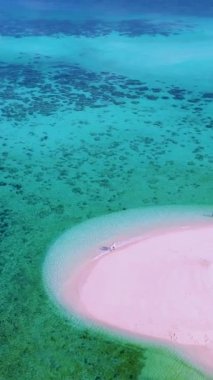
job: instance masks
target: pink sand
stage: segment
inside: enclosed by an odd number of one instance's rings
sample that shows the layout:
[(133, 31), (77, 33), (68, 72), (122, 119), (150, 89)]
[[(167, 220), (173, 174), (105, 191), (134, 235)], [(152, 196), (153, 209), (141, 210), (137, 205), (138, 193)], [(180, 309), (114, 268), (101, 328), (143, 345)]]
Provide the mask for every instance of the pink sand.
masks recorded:
[(75, 274), (70, 276), (70, 280), (64, 284), (61, 295), (64, 304), (87, 318), (107, 327), (115, 328), (122, 332), (146, 339), (150, 338), (172, 346), (207, 370), (213, 372), (213, 226), (209, 223), (192, 225), (185, 227), (178, 227), (174, 230), (163, 231), (157, 230), (150, 236), (118, 244), (115, 250), (80, 265)]

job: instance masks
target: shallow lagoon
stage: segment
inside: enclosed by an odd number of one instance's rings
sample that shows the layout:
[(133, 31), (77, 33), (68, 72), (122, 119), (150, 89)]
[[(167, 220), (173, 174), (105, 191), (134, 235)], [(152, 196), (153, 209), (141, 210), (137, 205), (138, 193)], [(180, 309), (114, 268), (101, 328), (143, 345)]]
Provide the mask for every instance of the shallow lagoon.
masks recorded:
[(91, 218), (116, 211), (147, 206), (172, 205), (208, 205), (213, 203), (211, 142), (212, 132), (212, 52), (210, 48), (213, 34), (212, 19), (194, 16), (151, 14), (100, 15), (101, 21), (89, 22), (87, 13), (78, 23), (67, 13), (51, 16), (35, 14), (30, 18), (20, 12), (18, 16), (1, 15), (1, 90), (2, 177), (1, 182), (2, 214), (1, 218), (2, 250), (2, 330), (4, 358), (1, 371), (3, 379), (122, 379), (206, 379), (207, 377), (168, 352), (131, 343), (86, 327), (75, 319), (66, 319), (56, 308), (45, 292), (42, 277), (42, 265), (49, 246), (65, 230)]

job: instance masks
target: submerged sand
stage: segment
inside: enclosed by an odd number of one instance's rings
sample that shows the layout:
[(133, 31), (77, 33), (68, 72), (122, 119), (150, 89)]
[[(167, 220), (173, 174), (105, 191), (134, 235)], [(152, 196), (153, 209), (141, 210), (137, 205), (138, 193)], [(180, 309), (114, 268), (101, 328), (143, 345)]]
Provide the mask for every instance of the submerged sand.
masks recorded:
[(158, 224), (142, 233), (129, 236), (122, 235), (122, 238), (109, 244), (107, 249), (103, 249), (84, 260), (64, 277), (57, 295), (61, 304), (65, 306), (66, 310), (75, 311), (80, 315), (110, 329), (115, 329), (121, 333), (128, 334), (147, 340), (172, 347), (207, 371), (213, 372), (213, 229), (213, 224), (211, 218), (205, 218), (199, 221), (191, 220), (183, 223), (178, 220), (174, 225)]

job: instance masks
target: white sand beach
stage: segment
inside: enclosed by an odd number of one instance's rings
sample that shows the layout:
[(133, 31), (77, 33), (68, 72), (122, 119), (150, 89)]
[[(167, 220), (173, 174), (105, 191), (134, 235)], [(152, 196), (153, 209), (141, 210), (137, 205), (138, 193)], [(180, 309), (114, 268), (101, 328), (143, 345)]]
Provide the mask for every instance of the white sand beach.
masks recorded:
[(167, 231), (163, 229), (155, 230), (147, 237), (127, 240), (127, 243), (115, 245), (114, 249), (94, 260), (88, 261), (80, 265), (75, 275), (65, 282), (61, 294), (64, 303), (72, 308), (85, 317), (108, 327), (139, 336), (144, 339), (150, 338), (159, 340), (175, 347), (192, 360), (209, 370), (213, 370), (213, 308), (212, 304), (213, 294), (213, 228), (211, 224), (205, 223), (193, 225), (193, 221), (190, 225)]

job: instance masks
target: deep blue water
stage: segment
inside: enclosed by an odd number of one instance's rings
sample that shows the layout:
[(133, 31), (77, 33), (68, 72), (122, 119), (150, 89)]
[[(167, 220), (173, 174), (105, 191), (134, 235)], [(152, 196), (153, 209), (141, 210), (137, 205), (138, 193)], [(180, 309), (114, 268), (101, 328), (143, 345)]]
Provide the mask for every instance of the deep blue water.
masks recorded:
[(60, 0), (54, 1), (48, 0), (44, 1), (38, 0), (39, 1), (34, 0), (30, 1), (26, 0), (11, 0), (7, 2), (1, 0), (0, 5), (0, 9), (9, 12), (22, 9), (33, 12), (57, 11), (67, 10), (80, 12), (85, 10), (90, 11), (94, 17), (96, 12), (126, 12), (138, 11), (161, 12), (172, 12), (181, 14), (200, 15), (204, 15), (209, 16), (213, 14), (213, 2), (210, 0), (155, 0), (152, 1), (148, 0), (117, 0), (113, 1), (85, 0), (78, 1), (74, 0)]

